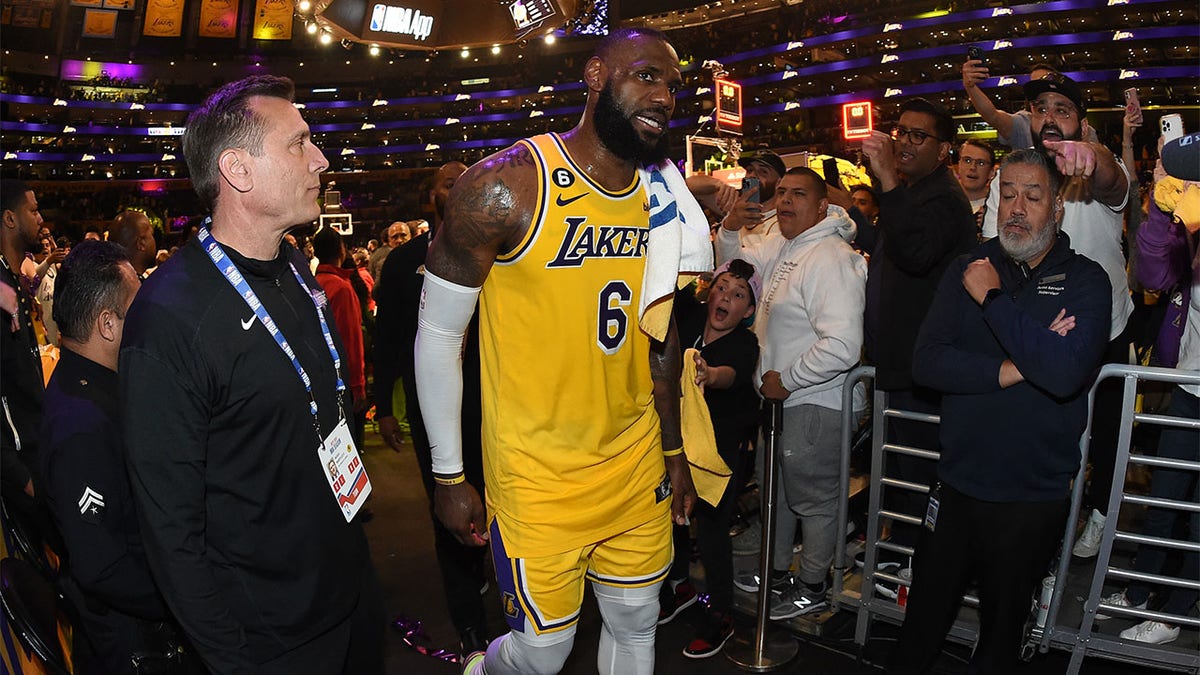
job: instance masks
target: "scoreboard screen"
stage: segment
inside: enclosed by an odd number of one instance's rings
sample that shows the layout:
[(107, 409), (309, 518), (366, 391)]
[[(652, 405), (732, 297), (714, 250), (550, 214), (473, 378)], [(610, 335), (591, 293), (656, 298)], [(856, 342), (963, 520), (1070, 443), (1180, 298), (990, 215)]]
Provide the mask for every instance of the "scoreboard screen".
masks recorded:
[(740, 133), (743, 120), (742, 111), (742, 88), (739, 83), (718, 78), (715, 82), (716, 110), (716, 122), (718, 129), (735, 133)]
[(873, 117), (872, 104), (868, 102), (845, 103), (842, 107), (843, 117), (843, 139), (848, 140), (857, 140), (871, 135), (873, 128)]

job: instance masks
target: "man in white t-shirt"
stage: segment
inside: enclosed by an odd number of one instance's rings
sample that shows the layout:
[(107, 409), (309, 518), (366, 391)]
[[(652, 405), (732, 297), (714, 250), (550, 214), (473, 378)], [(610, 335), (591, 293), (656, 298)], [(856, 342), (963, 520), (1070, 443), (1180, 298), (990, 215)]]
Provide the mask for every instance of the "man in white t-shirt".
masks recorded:
[(739, 165), (746, 169), (746, 178), (757, 178), (759, 185), (758, 192), (737, 192), (718, 179), (699, 174), (688, 177), (687, 184), (692, 193), (702, 204), (722, 217), (721, 224), (728, 229), (739, 231), (742, 248), (760, 244), (767, 238), (779, 234), (775, 209), (775, 190), (780, 179), (786, 171), (786, 167), (780, 155), (766, 149), (760, 149), (739, 159)]
[[(987, 94), (978, 86), (991, 75), (987, 63), (969, 58), (961, 67), (964, 89), (973, 107), (983, 120), (997, 130), (997, 141), (1002, 145), (1015, 149), (1023, 149), (1033, 146), (1032, 116), (1030, 110), (1026, 109), (1011, 113), (998, 109)], [(1030, 70), (1029, 82), (1032, 82), (1058, 72), (1054, 67), (1044, 63), (1037, 63)], [(1084, 123), (1081, 137), (1088, 142), (1097, 143), (1098, 138), (1094, 129)]]

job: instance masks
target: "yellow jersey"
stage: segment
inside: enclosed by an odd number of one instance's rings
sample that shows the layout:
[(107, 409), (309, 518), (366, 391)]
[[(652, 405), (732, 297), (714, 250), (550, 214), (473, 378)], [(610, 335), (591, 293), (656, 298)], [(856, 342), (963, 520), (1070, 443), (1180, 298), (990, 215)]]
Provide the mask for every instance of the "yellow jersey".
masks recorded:
[(515, 249), (499, 255), (482, 288), (480, 302), (480, 345), (486, 497), (489, 513), (497, 517), (509, 556), (519, 558), (553, 555), (622, 533), (663, 513), (657, 506), (667, 498), (659, 419), (654, 403), (649, 360), (650, 338), (639, 329), (636, 315), (649, 233), (648, 202), (637, 174), (625, 189), (612, 193), (588, 178), (555, 133), (521, 141), (534, 157), (539, 173), (538, 203), (526, 236)]

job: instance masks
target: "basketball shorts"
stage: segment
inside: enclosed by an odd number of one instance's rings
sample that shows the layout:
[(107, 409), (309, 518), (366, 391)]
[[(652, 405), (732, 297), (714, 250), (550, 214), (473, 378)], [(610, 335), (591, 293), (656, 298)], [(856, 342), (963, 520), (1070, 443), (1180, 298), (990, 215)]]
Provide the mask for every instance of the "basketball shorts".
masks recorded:
[(496, 516), (490, 526), (490, 540), (504, 616), (511, 630), (539, 635), (563, 630), (574, 625), (578, 620), (585, 590), (585, 580), (614, 587), (645, 587), (662, 581), (670, 569), (673, 557), (670, 499), (655, 506), (655, 515), (642, 525), (595, 543), (550, 556), (531, 558), (511, 558), (506, 551)]

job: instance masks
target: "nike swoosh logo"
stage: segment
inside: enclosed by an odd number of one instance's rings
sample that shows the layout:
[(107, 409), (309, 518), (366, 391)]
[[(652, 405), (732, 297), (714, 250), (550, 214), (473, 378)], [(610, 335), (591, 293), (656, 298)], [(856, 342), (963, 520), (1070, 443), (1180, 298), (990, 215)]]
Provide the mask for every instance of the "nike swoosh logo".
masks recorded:
[(562, 194), (559, 194), (556, 198), (556, 204), (560, 207), (564, 207), (590, 194), (589, 192), (585, 192), (565, 200)]
[(244, 331), (248, 331), (251, 327), (255, 321), (256, 316), (252, 316), (247, 319), (240, 322), (241, 326)]

